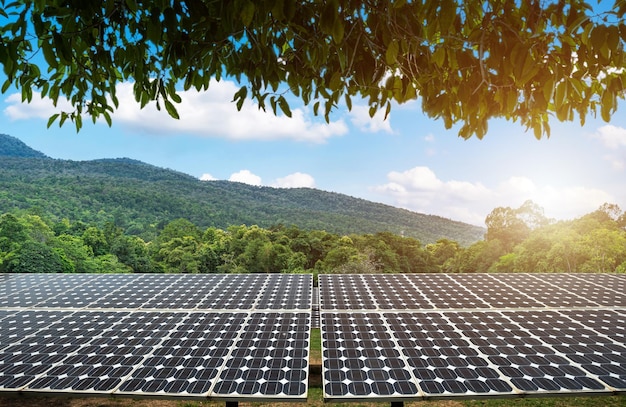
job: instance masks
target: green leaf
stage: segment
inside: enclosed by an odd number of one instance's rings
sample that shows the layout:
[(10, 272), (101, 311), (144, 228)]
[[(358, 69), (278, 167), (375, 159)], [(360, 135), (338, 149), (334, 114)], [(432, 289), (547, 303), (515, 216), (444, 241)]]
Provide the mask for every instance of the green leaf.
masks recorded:
[(538, 140), (540, 140), (542, 135), (542, 126), (540, 121), (536, 120), (533, 124), (533, 129), (534, 137)]
[(371, 119), (372, 118), (375, 116), (375, 115), (378, 109), (379, 108), (375, 105), (372, 106), (371, 105), (368, 112)]
[(397, 58), (399, 51), (399, 45), (398, 41), (394, 39), (395, 40), (392, 40), (387, 49), (385, 55), (385, 59), (388, 65), (392, 65), (396, 63), (397, 62)]
[(352, 103), (350, 95), (346, 93), (344, 96), (346, 105), (348, 110), (351, 111), (352, 109)]
[(616, 26), (609, 26), (608, 29), (607, 40), (606, 44), (611, 52), (613, 54), (617, 52), (619, 46), (620, 38), (619, 28)]
[(127, 7), (131, 12), (136, 13), (138, 10), (138, 6), (136, 1), (134, 0), (125, 0), (125, 3)]
[(59, 116), (59, 113), (55, 113), (57, 114), (53, 114), (48, 120), (47, 124), (47, 128), (50, 128), (52, 124), (56, 121)]
[(76, 132), (78, 133), (82, 127), (82, 116), (79, 114), (77, 114), (73, 116), (74, 124), (75, 124)]
[(331, 0), (325, 3), (324, 9), (321, 14), (319, 24), (321, 29), (323, 33), (329, 35), (333, 35), (335, 22), (338, 17), (338, 10), (339, 6), (337, 0)]
[(344, 36), (344, 26), (342, 21), (341, 18), (336, 18), (333, 25), (333, 39), (336, 44), (340, 44), (343, 40)]
[(104, 117), (106, 122), (107, 122), (108, 127), (111, 127), (112, 125), (112, 119), (110, 113), (106, 111), (104, 111), (103, 114)]
[(278, 113), (277, 112), (277, 104), (276, 99), (273, 95), (271, 98), (270, 96), (270, 105), (274, 114)]
[(432, 59), (435, 64), (440, 67), (442, 67), (445, 61), (446, 53), (447, 53), (445, 48), (443, 47), (438, 47), (432, 55)]
[(290, 109), (289, 105), (286, 99), (282, 96), (280, 96), (278, 100), (278, 103), (280, 107), (284, 114), (288, 117), (292, 117), (292, 113)]
[(169, 97), (176, 103), (180, 103), (182, 102), (182, 98), (177, 94), (175, 90), (169, 93)]
[(596, 52), (601, 51), (604, 46), (606, 46), (607, 37), (608, 33), (607, 27), (603, 25), (597, 25), (591, 32), (591, 36), (590, 38), (592, 47)]
[(291, 21), (294, 17), (296, 12), (296, 0), (284, 0), (284, 14), (287, 21)]
[(606, 122), (610, 122), (611, 114), (612, 109), (613, 111), (615, 98), (611, 92), (606, 90), (602, 95), (601, 100), (601, 115), (602, 119)]
[(554, 101), (555, 105), (555, 107), (557, 110), (561, 108), (561, 106), (565, 103), (566, 97), (568, 93), (568, 85), (566, 80), (562, 80), (561, 82), (557, 84), (555, 91)]
[(58, 63), (56, 55), (53, 50), (51, 44), (45, 41), (42, 45), (42, 49), (46, 62), (49, 66), (53, 68), (57, 67)]
[(237, 101), (236, 106), (237, 106), (237, 110), (240, 111), (247, 96), (247, 90), (248, 92), (247, 86), (242, 86), (235, 94), (232, 101)]
[(63, 36), (55, 32), (53, 35), (54, 45), (58, 52), (58, 56), (60, 59), (62, 64), (67, 65), (71, 65), (72, 56), (71, 51)]
[(256, 8), (254, 3), (250, 0), (247, 0), (244, 4), (240, 14), (240, 17), (242, 22), (245, 26), (249, 26), (252, 22)]
[(387, 102), (384, 118), (385, 121), (388, 117), (390, 113), (391, 109), (391, 103), (389, 102)]
[(438, 17), (439, 22), (439, 26), (442, 33), (448, 33), (453, 26), (457, 13), (456, 6), (457, 8), (457, 2), (453, 0), (442, 0)]
[(69, 117), (68, 113), (64, 112), (62, 112), (60, 118), (59, 127), (63, 126), (63, 125), (65, 122)]
[(340, 90), (342, 83), (342, 77), (340, 72), (334, 72), (332, 76), (331, 77), (329, 84), (330, 89), (334, 91)]
[(1, 91), (1, 93), (6, 93), (7, 89), (8, 90), (12, 83), (8, 78), (3, 84)]
[(553, 77), (549, 77), (546, 81), (543, 87), (543, 95), (545, 100), (549, 101), (552, 97), (553, 93), (555, 90), (555, 82)]
[(408, 83), (406, 86), (404, 97), (404, 101), (406, 102), (407, 101), (412, 100), (417, 98), (417, 92), (415, 87), (412, 83)]
[(166, 110), (170, 116), (178, 120), (180, 118), (176, 108), (175, 107), (169, 100), (165, 99), (164, 102)]
[(283, 20), (285, 18), (284, 11), (284, 0), (276, 0), (273, 5), (271, 11), (273, 18), (274, 18), (279, 21)]

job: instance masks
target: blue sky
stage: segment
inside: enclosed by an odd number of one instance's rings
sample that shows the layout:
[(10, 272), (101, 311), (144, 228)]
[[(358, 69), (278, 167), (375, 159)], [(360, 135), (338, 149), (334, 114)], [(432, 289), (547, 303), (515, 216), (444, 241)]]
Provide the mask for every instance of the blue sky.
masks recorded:
[(35, 97), (29, 105), (21, 103), (19, 94), (10, 91), (0, 95), (0, 132), (16, 137), (52, 158), (77, 160), (128, 157), (204, 179), (223, 179), (277, 187), (312, 187), (483, 226), (486, 215), (497, 206), (518, 207), (529, 198), (543, 207), (547, 216), (557, 219), (572, 219), (592, 211), (607, 201), (626, 209), (626, 118), (622, 107), (609, 124), (589, 117), (586, 124), (552, 122), (551, 138), (537, 140), (518, 123), (492, 120), (486, 138), (465, 140), (458, 137), (455, 129), (445, 130), (442, 121), (427, 118), (422, 112), (418, 101), (394, 107), (386, 122), (379, 115), (370, 120), (365, 104), (356, 103), (351, 113), (341, 108), (332, 114), (330, 124), (312, 114), (312, 109), (294, 103), (292, 119), (259, 111), (249, 99), (239, 113), (231, 100), (239, 85), (224, 80), (212, 84), (207, 93), (183, 92), (183, 103), (179, 106), (180, 120), (174, 120), (150, 104), (141, 111), (130, 93), (131, 85), (125, 84), (119, 87), (120, 107), (113, 117), (113, 126), (86, 121), (78, 135), (72, 123), (46, 129), (47, 118), (56, 111), (48, 101)]

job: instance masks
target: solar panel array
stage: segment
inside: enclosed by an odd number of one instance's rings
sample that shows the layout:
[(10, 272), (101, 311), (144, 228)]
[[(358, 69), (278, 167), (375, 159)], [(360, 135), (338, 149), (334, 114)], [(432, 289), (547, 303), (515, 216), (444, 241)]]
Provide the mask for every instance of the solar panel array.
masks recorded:
[(571, 394), (605, 394), (626, 392), (626, 275), (608, 274), (463, 274), (319, 275), (322, 340), (323, 382), (325, 398), (345, 401), (366, 399), (405, 400), (428, 398), (544, 396)]
[(0, 392), (33, 392), (194, 398), (199, 397), (228, 400), (276, 399), (281, 401), (306, 399), (311, 321), (312, 279), (310, 275), (115, 275), (43, 274), (5, 275), (0, 278)]

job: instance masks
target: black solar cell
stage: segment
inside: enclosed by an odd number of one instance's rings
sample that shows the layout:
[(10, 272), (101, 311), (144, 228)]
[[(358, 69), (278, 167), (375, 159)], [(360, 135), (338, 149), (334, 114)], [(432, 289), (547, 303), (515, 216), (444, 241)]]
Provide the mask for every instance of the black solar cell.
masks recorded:
[(307, 391), (311, 317), (312, 281), (311, 275), (141, 275), (0, 275), (0, 292), (6, 294), (0, 307), (0, 391), (95, 394), (114, 394), (132, 396), (205, 397), (223, 399), (252, 399), (303, 400)]
[[(346, 275), (320, 276), (324, 392), (326, 398), (350, 400), (371, 398), (390, 399), (508, 396), (622, 392), (626, 390), (626, 311), (622, 307), (626, 279), (616, 275), (516, 274), (415, 275), (386, 276)], [(404, 373), (406, 380), (402, 391), (395, 387), (396, 381), (389, 381), (389, 373)]]

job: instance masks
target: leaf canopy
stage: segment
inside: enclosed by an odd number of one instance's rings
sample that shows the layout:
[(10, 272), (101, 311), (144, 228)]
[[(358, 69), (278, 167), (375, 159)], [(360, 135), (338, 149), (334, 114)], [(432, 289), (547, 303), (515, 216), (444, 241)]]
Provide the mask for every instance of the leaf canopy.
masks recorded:
[(7, 78), (1, 89), (4, 94), (13, 86), (21, 89), (23, 101), (31, 101), (35, 89), (56, 104), (60, 98), (67, 98), (75, 110), (54, 115), (49, 122), (72, 120), (80, 130), (83, 114), (95, 120), (102, 115), (109, 124), (117, 105), (116, 84), (132, 81), (135, 98), (142, 107), (155, 99), (172, 117), (179, 117), (174, 103), (180, 103), (179, 89), (207, 91), (212, 79), (234, 78), (243, 86), (233, 98), (239, 110), (247, 99), (290, 116), (287, 93), (314, 105), (314, 112), (328, 118), (337, 105), (361, 97), (367, 101), (371, 115), (384, 108), (387, 114), (393, 102), (401, 103), (418, 98), (427, 116), (442, 119), (447, 129), (458, 123), (461, 138), (484, 137), (492, 117), (518, 121), (538, 138), (549, 134), (549, 116), (565, 122), (598, 114), (608, 122), (625, 93), (626, 0), (616, 0), (612, 8), (600, 10), (581, 0), (480, 1), (476, 0), (342, 0), (0, 0), (0, 63)]

